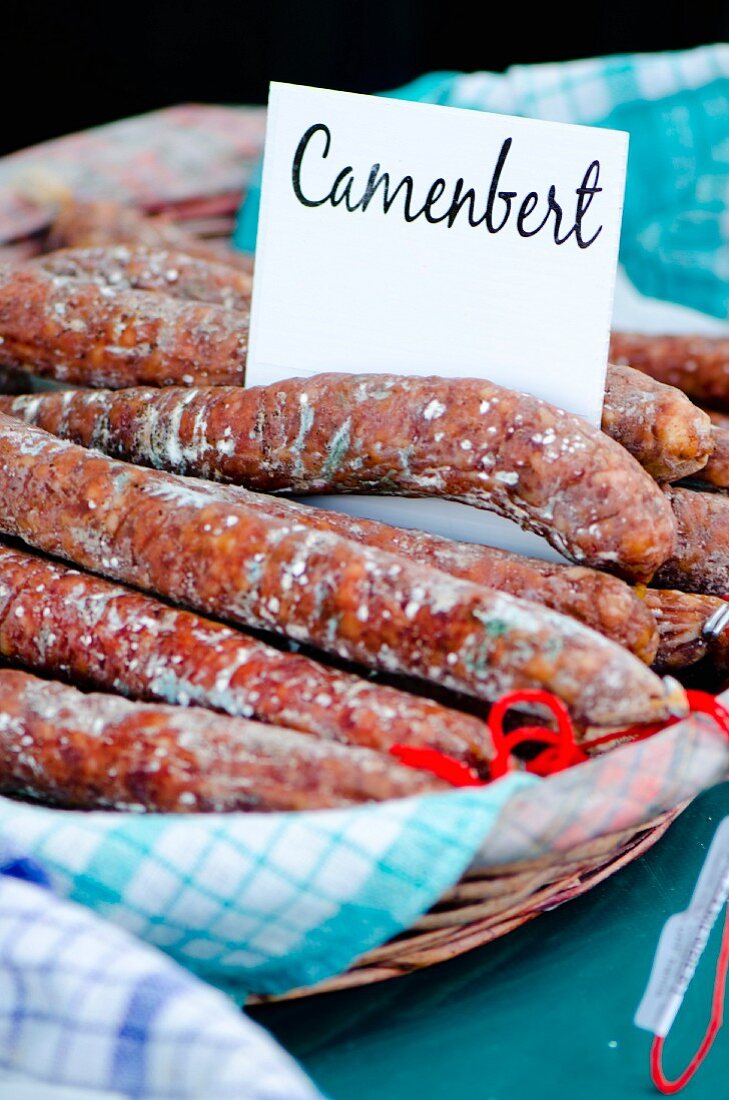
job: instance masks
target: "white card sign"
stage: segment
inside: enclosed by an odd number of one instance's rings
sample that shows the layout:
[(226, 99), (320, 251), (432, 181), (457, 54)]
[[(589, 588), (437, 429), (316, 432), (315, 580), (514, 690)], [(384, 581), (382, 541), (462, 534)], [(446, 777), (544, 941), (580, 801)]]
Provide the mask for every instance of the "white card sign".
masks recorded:
[[(620, 229), (628, 137), (618, 132), (275, 83), (271, 85), (263, 175), (247, 382), (250, 386), (327, 371), (483, 377), (537, 395), (599, 423), (601, 410)], [(393, 501), (400, 523), (541, 553), (547, 545), (535, 536), (513, 538), (514, 525), (457, 504)], [(358, 497), (331, 501), (361, 514), (384, 515), (378, 501)]]

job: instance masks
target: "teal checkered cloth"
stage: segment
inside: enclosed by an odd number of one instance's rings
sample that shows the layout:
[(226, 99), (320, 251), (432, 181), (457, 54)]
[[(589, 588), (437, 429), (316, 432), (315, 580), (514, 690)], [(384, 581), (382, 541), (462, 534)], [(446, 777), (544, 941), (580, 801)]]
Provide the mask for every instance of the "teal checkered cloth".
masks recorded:
[(502, 807), (519, 791), (539, 781), (517, 773), (487, 787), (366, 806), (350, 810), (284, 814), (167, 815), (64, 812), (0, 799), (0, 843), (36, 862), (48, 875), (55, 893), (89, 907), (166, 952), (193, 972), (242, 1001), (248, 992), (274, 993), (321, 980), (345, 969), (360, 954), (408, 927), (459, 878), (493, 825)]
[[(620, 258), (628, 277), (643, 294), (689, 306), (720, 318), (729, 318), (729, 45), (718, 45), (682, 52), (620, 56), (563, 63), (511, 67), (506, 73), (433, 73), (387, 95), (391, 97), (563, 122), (598, 125), (631, 133)], [(242, 209), (236, 234), (237, 246), (250, 252), (255, 246), (259, 193), (254, 183)]]

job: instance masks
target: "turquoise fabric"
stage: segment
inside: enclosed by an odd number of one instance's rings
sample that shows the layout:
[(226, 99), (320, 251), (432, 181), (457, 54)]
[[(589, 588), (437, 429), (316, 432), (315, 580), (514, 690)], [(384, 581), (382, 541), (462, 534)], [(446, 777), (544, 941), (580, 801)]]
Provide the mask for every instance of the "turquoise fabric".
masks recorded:
[[(620, 258), (631, 281), (644, 294), (692, 307), (720, 318), (729, 318), (729, 45), (720, 44), (682, 52), (620, 56), (564, 63), (513, 67), (503, 74), (430, 73), (402, 88), (385, 94), (391, 97), (566, 122), (596, 125), (629, 131), (631, 137)], [(259, 198), (258, 186), (254, 181), (240, 214), (235, 241), (242, 250), (254, 250)]]
[(166, 952), (199, 976), (242, 1000), (248, 992), (273, 993), (324, 979), (346, 968), (357, 956), (408, 927), (461, 876), (508, 800), (518, 791), (542, 781), (520, 772), (488, 786), (343, 810), (288, 814), (172, 815), (64, 812), (0, 799), (0, 845), (35, 861), (47, 872), (55, 893), (84, 905)]

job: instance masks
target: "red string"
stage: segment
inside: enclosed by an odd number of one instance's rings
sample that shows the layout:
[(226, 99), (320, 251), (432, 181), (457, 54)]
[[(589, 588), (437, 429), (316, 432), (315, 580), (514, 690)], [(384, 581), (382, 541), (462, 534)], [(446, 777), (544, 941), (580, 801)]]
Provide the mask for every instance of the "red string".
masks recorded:
[(723, 1023), (723, 1010), (729, 961), (729, 906), (727, 906), (720, 951), (717, 963), (710, 1019), (707, 1029), (701, 1043), (685, 1069), (677, 1078), (670, 1080), (665, 1077), (662, 1066), (663, 1037), (655, 1036), (651, 1047), (650, 1058), (651, 1079), (657, 1090), (666, 1095), (672, 1095), (682, 1090), (692, 1078), (705, 1059)]
[[(680, 1092), (693, 1077), (707, 1056), (723, 1023), (723, 1012), (729, 963), (729, 904), (726, 910), (720, 950), (717, 962), (712, 1000), (710, 1020), (701, 1043), (685, 1069), (677, 1078), (670, 1080), (664, 1075), (662, 1064), (664, 1037), (654, 1036), (650, 1054), (650, 1069), (651, 1079), (657, 1090), (666, 1095), (672, 1095)], [(692, 713), (702, 713), (711, 716), (729, 737), (729, 710), (714, 697), (708, 693), (697, 691), (688, 691), (687, 696)]]
[[(586, 750), (617, 740), (637, 741), (650, 737), (681, 720), (678, 716), (663, 723), (638, 725), (614, 731), (578, 745), (569, 712), (563, 702), (547, 691), (540, 689), (526, 689), (506, 694), (492, 706), (487, 723), (489, 727), (495, 752), (490, 767), (490, 780), (497, 779), (518, 767), (545, 778), (589, 759)], [(395, 743), (388, 751), (404, 765), (428, 772), (458, 787), (484, 785), (484, 781), (466, 764), (438, 750)], [(537, 703), (550, 710), (557, 724), (557, 730), (537, 725), (523, 726), (506, 733), (503, 727), (507, 711), (520, 703), (532, 707)], [(708, 693), (699, 691), (686, 691), (691, 713), (702, 713), (711, 716), (729, 737), (729, 710)], [(525, 763), (514, 760), (513, 749), (527, 742), (542, 742), (546, 747)]]
[(484, 783), (475, 772), (464, 763), (443, 753), (433, 749), (416, 747), (398, 743), (391, 746), (389, 752), (399, 760), (404, 765), (428, 772), (451, 783), (455, 787), (462, 787), (484, 785)]
[[(500, 777), (518, 767), (543, 777), (563, 770), (587, 759), (586, 754), (575, 742), (575, 733), (567, 707), (558, 698), (543, 689), (532, 689), (512, 692), (504, 696), (492, 707), (487, 721), (495, 751), (490, 767), (490, 782)], [(396, 743), (389, 747), (389, 753), (394, 756), (404, 765), (428, 772), (451, 783), (455, 787), (485, 785), (476, 772), (460, 761), (437, 750)], [(512, 707), (524, 703), (529, 705), (540, 704), (550, 710), (556, 720), (557, 730), (537, 725), (521, 727), (508, 733), (504, 732), (503, 725), (507, 711)], [(525, 764), (519, 764), (513, 757), (513, 750), (523, 742), (543, 742), (547, 746)]]
[[(513, 749), (525, 742), (541, 741), (548, 746), (525, 764), (526, 771), (542, 776), (556, 773), (585, 760), (587, 754), (576, 744), (574, 728), (568, 711), (564, 703), (552, 694), (542, 689), (525, 689), (507, 694), (494, 704), (489, 715), (488, 722), (494, 744), (495, 754), (490, 767), (491, 779), (499, 778), (510, 771)], [(521, 727), (508, 733), (504, 733), (503, 724), (508, 709), (525, 703), (529, 707), (539, 704), (550, 710), (557, 724), (557, 731), (541, 726)]]

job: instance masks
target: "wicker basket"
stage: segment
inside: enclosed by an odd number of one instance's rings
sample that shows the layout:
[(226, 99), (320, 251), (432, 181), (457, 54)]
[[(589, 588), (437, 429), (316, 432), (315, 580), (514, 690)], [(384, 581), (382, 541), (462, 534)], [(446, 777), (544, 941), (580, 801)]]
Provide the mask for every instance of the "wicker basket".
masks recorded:
[(453, 958), (508, 933), (542, 913), (584, 893), (645, 852), (660, 839), (683, 808), (685, 804), (635, 829), (609, 834), (567, 852), (547, 854), (539, 859), (470, 872), (408, 931), (362, 956), (344, 973), (313, 986), (291, 990), (284, 995), (252, 997), (249, 1003), (268, 1003), (346, 989), (394, 978)]

